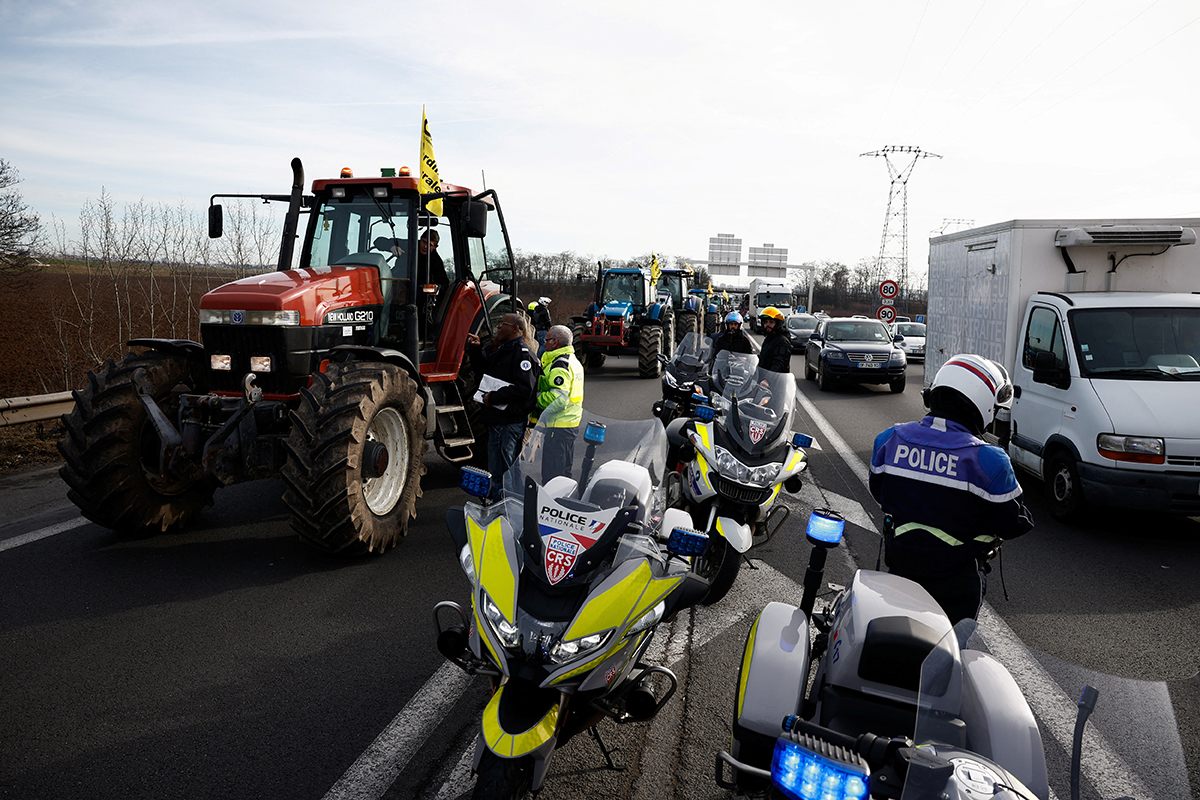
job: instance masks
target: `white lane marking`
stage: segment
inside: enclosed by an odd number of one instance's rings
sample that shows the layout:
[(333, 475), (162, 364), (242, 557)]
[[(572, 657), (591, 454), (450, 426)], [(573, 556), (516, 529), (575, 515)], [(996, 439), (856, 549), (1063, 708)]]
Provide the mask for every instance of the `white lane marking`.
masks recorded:
[[(1069, 754), (1072, 750), (1074, 724), (1077, 708), (1069, 694), (1050, 677), (1012, 630), (985, 600), (981, 606), (979, 617), (980, 633), (988, 647), (1011, 673), (1031, 706), (1054, 738)], [(1124, 795), (1134, 797), (1147, 796), (1144, 786), (1092, 725), (1084, 731), (1088, 746), (1088, 758), (1081, 764), (1081, 769), (1093, 785), (1128, 788)], [(798, 400), (842, 456), (846, 463), (869, 489), (869, 471), (856, 454), (836, 433), (831, 425), (802, 393), (797, 393)]]
[(447, 661), (438, 669), (367, 749), (325, 795), (325, 800), (377, 800), (385, 793), (430, 734), (442, 721), (461, 697), (472, 679), (459, 667)]
[(464, 749), (460, 758), (442, 786), (436, 796), (436, 800), (452, 800), (465, 794), (473, 786), (471, 771), (475, 746), (474, 741)]
[(0, 552), (28, 544), (88, 524), (89, 520), (81, 516), (76, 518), (44, 528), (0, 541)]
[(797, 395), (797, 401), (818, 427), (828, 441), (843, 458), (847, 465), (859, 478), (866, 485), (869, 479), (869, 470), (858, 458), (854, 451), (837, 432), (833, 426), (819, 411), (803, 392), (798, 390)]
[[(1037, 661), (1003, 619), (985, 602), (980, 611), (978, 632), (990, 652), (1006, 665), (1039, 718), (1065, 752), (1072, 753), (1073, 734), (1077, 712), (1076, 701), (1063, 690)], [(1087, 755), (1082, 766), (1094, 786), (1104, 786), (1105, 793), (1117, 797), (1151, 797), (1146, 787), (1093, 725), (1084, 730), (1083, 750)]]

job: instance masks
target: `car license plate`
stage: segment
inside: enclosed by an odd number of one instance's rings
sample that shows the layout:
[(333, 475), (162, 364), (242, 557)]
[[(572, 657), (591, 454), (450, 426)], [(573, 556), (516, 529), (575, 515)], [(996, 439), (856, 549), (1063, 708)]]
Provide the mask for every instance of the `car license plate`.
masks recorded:
[(858, 364), (859, 368), (879, 369), (882, 365), (879, 363), (875, 363), (861, 362)]

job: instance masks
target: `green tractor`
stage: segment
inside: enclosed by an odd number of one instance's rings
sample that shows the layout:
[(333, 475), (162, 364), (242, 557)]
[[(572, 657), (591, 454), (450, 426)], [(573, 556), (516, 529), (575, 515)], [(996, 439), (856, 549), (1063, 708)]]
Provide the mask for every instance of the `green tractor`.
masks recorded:
[(636, 268), (614, 268), (598, 272), (596, 298), (588, 307), (583, 317), (572, 317), (573, 339), (576, 355), (587, 370), (601, 367), (609, 355), (636, 355), (638, 359), (638, 375), (643, 378), (660, 377), (662, 369), (661, 354), (670, 358), (674, 352), (674, 313), (671, 305), (656, 298), (651, 289), (649, 272)]

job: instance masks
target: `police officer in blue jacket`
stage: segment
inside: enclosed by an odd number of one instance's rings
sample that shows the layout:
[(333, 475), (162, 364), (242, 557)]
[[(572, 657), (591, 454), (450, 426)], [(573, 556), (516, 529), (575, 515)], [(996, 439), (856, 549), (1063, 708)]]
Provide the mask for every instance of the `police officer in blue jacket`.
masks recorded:
[(983, 432), (994, 420), (996, 408), (1010, 406), (1013, 389), (1006, 372), (996, 363), (976, 355), (964, 354), (950, 358), (936, 375), (924, 398), (931, 413), (919, 421), (899, 424), (876, 436), (869, 480), (870, 490), (887, 516), (885, 535), (885, 561), (890, 572), (920, 583), (939, 603), (952, 622), (977, 616), (986, 587), (987, 560), (1003, 540), (1018, 537), (1033, 528), (1032, 517), (1020, 498), (1022, 492), (1006, 452), (981, 440)]

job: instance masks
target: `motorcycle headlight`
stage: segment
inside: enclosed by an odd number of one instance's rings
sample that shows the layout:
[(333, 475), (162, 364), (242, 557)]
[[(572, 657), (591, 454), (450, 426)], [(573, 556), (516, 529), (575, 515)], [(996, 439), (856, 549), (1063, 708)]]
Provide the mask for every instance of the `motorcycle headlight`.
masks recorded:
[(765, 486), (772, 484), (778, 476), (783, 465), (777, 462), (762, 466), (749, 468), (749, 482)]
[(469, 544), (463, 547), (459, 555), (460, 564), (468, 579), (472, 586), (476, 586), (475, 573), (472, 554)]
[(676, 379), (672, 373), (668, 371), (663, 371), (663, 380), (666, 384), (672, 388), (678, 388), (678, 383)]
[(715, 449), (715, 463), (719, 471), (724, 472), (732, 476), (740, 478), (745, 467), (725, 449), (719, 447)]
[(516, 648), (520, 642), (520, 633), (516, 625), (508, 621), (500, 610), (485, 592), (480, 592), (481, 608), (485, 619), (506, 648)]
[(778, 462), (755, 467), (750, 467), (742, 463), (726, 450), (718, 447), (715, 451), (715, 462), (719, 471), (742, 483), (759, 486), (770, 486), (778, 476), (782, 468), (782, 464)]
[(606, 643), (612, 632), (608, 632), (591, 635), (572, 640), (559, 641), (552, 645), (548, 652), (551, 661), (557, 664), (561, 664), (582, 658), (598, 650)]
[(636, 634), (648, 629), (658, 624), (661, 620), (665, 612), (665, 602), (660, 602), (656, 606), (646, 613), (629, 628), (627, 634)]

